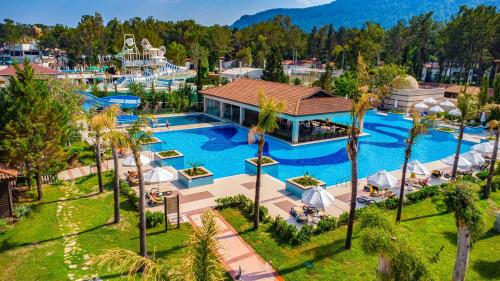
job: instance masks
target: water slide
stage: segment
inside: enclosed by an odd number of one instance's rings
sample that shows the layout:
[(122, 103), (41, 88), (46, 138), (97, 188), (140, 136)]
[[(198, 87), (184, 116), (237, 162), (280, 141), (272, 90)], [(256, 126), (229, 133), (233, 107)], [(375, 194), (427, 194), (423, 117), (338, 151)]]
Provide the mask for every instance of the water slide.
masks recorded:
[(101, 98), (97, 97), (90, 93), (85, 91), (77, 91), (77, 93), (83, 96), (87, 105), (84, 104), (84, 108), (87, 107), (107, 107), (112, 105), (117, 104), (123, 109), (131, 109), (136, 108), (140, 105), (141, 101), (139, 97), (135, 96), (127, 95), (117, 95), (109, 96)]

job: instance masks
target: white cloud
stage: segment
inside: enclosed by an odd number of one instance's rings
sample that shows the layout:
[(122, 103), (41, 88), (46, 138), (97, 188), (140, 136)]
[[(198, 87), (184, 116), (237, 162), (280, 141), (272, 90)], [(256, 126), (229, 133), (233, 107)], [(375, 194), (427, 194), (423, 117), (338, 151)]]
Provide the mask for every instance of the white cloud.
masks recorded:
[(332, 0), (296, 0), (297, 3), (302, 6), (314, 6), (318, 5), (325, 4), (332, 2)]

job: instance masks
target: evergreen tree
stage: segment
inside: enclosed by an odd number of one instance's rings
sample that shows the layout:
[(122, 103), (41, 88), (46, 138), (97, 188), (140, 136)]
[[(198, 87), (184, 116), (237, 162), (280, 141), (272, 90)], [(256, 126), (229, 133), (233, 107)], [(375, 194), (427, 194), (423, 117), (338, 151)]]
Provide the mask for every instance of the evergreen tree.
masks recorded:
[(285, 73), (282, 64), (282, 58), (281, 53), (279, 49), (273, 48), (267, 57), (265, 67), (263, 71), (262, 79), (268, 81), (287, 83), (289, 82), (289, 77)]
[(500, 103), (500, 75), (496, 75), (496, 77), (494, 81), (494, 86), (493, 99), (495, 103)]
[(334, 84), (333, 77), (333, 68), (329, 63), (326, 68), (325, 72), (322, 73), (317, 83), (317, 87), (318, 86), (329, 93), (331, 93), (333, 89), (333, 82)]
[(479, 95), (479, 102), (481, 106), (483, 106), (487, 104), (489, 99), (488, 94), (488, 89), (489, 81), (487, 77), (483, 77), (481, 84), (481, 87)]

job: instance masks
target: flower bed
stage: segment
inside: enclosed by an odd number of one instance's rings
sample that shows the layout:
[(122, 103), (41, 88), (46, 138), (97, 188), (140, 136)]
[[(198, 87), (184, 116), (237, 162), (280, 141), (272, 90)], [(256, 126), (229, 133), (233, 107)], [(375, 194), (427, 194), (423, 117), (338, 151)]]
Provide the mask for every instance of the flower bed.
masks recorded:
[[(273, 159), (269, 157), (263, 157), (262, 160), (261, 173), (264, 174), (270, 174), (276, 177), (278, 176), (278, 166), (279, 162), (278, 162)], [(251, 158), (245, 160), (245, 171), (247, 174), (254, 175), (257, 173), (257, 158)]]
[(210, 171), (203, 167), (197, 167), (193, 168), (178, 170), (178, 178), (180, 183), (184, 186), (190, 188), (209, 184), (213, 184), (213, 175)]
[(308, 175), (292, 178), (286, 180), (286, 190), (296, 196), (300, 198), (302, 197), (302, 193), (307, 190), (315, 186), (319, 186), (325, 188), (326, 188), (326, 183), (325, 183), (321, 181), (320, 180)]
[(178, 151), (176, 150), (168, 150), (164, 151), (156, 152), (154, 154), (155, 161), (157, 161), (160, 165), (161, 166), (172, 166), (177, 169), (183, 169), (184, 167), (184, 155)]

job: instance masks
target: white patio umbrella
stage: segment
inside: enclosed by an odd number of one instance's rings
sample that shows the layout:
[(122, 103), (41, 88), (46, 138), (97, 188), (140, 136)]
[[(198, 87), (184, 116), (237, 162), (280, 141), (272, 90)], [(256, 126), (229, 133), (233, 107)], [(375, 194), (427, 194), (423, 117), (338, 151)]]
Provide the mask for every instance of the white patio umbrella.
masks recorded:
[[(122, 165), (125, 166), (136, 166), (136, 163), (134, 158), (133, 155), (131, 155), (122, 160)], [(140, 155), (140, 160), (143, 165), (146, 165), (150, 163), (151, 161), (152, 160), (148, 157), (143, 155)]]
[(446, 112), (439, 106), (437, 105), (429, 109), (429, 112), (434, 113), (439, 113)]
[(396, 108), (398, 107), (398, 99), (397, 98), (395, 99), (394, 108)]
[(162, 168), (158, 167), (157, 167), (153, 169), (144, 174), (144, 178), (145, 182), (149, 184), (156, 183), (165, 182), (173, 179), (174, 175), (170, 172)]
[(480, 153), (493, 153), (494, 147), (494, 146), (493, 142), (482, 142), (484, 143), (477, 144), (473, 146), (472, 145), (472, 150), (473, 150)]
[(305, 191), (302, 195), (302, 199), (301, 201), (305, 204), (311, 207), (317, 208), (321, 208), (323, 209), (333, 205), (334, 197), (327, 191), (323, 188), (319, 186), (317, 186)]
[(375, 186), (380, 188), (387, 189), (393, 188), (398, 186), (397, 179), (388, 172), (384, 170), (382, 170), (368, 177), (367, 180), (368, 184)]
[(434, 99), (429, 97), (429, 98), (424, 99), (423, 102), (428, 105), (436, 105), (437, 103), (438, 102)]
[(462, 155), (461, 157), (463, 157), (468, 160), (471, 164), (475, 166), (479, 166), (483, 165), (486, 161), (480, 154), (474, 151), (470, 151)]
[(460, 117), (461, 115), (461, 111), (457, 108), (454, 109), (450, 111), (449, 112), (450, 115), (456, 117)]
[(414, 160), (414, 161), (409, 162), (407, 167), (407, 171), (411, 173), (428, 176), (430, 175), (430, 171), (420, 162), (418, 160)]
[[(472, 167), (472, 163), (466, 159), (462, 156), (459, 157), (458, 165), (458, 169), (463, 170), (468, 170)], [(453, 166), (454, 162), (455, 155), (451, 155), (451, 156), (445, 158), (441, 160), (441, 161), (450, 166)]]
[(429, 107), (424, 103), (417, 103), (414, 107), (417, 111), (422, 112), (423, 112), (429, 109)]
[(448, 100), (446, 100), (442, 102), (438, 105), (441, 107), (445, 109), (452, 110), (450, 109), (456, 108), (455, 104), (454, 104)]

